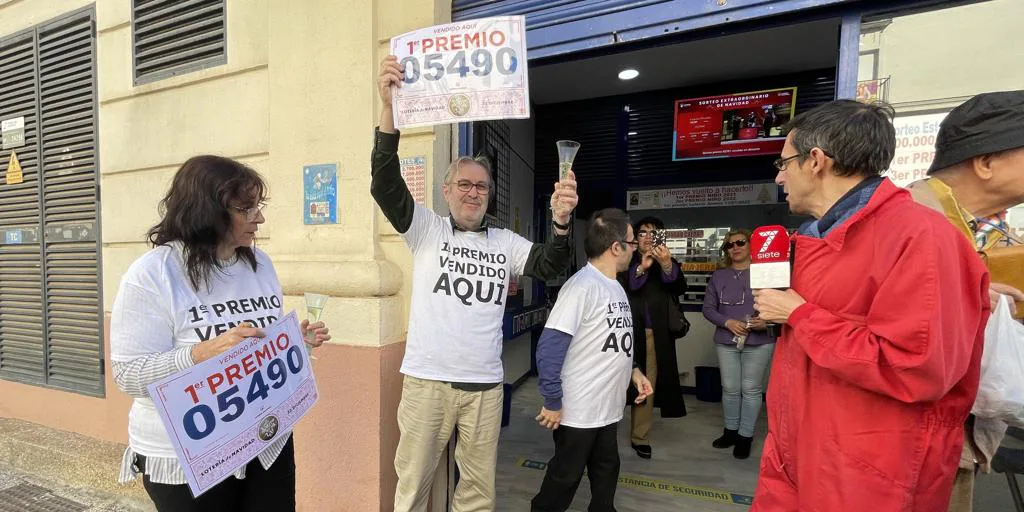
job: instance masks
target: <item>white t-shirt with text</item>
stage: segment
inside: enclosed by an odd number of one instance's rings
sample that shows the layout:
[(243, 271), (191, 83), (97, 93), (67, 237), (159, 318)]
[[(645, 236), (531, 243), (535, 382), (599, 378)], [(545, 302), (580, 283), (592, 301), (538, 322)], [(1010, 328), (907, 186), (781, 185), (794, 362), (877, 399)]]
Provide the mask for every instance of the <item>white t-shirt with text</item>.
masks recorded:
[[(153, 248), (133, 263), (124, 275), (111, 314), (111, 359), (116, 362), (129, 362), (141, 356), (161, 353), (217, 337), (245, 320), (260, 328), (265, 328), (282, 317), (282, 290), (270, 258), (261, 250), (255, 249), (257, 268), (255, 273), (246, 261), (238, 259), (221, 271), (214, 271), (210, 286), (201, 285), (199, 291), (193, 290), (185, 272), (180, 243)], [(135, 398), (129, 414), (129, 446), (136, 453), (150, 457), (176, 458), (175, 452), (151, 398)]]
[(504, 378), (501, 358), (503, 337), (502, 323), (510, 281), (523, 273), (533, 243), (512, 231), (492, 228), (482, 232), (467, 232), (454, 230), (449, 217), (442, 217), (420, 204), (416, 204), (412, 224), (402, 236), (413, 253), (414, 264), (412, 294), (406, 351), (401, 371), (405, 375), (428, 380), (467, 383), (501, 383)]
[(633, 322), (628, 297), (619, 282), (604, 275), (589, 263), (568, 280), (559, 292), (558, 298), (546, 323), (546, 328), (557, 330), (572, 336), (561, 373), (562, 395), (561, 424), (575, 428), (598, 428), (619, 422), (623, 417), (627, 389), (630, 381), (633, 363)]

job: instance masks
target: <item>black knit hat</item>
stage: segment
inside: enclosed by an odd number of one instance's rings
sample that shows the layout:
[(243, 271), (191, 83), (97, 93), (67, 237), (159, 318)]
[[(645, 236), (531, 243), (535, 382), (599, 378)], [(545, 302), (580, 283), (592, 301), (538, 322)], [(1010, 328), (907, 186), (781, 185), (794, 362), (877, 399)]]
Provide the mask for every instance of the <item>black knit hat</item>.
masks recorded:
[(1024, 147), (1024, 90), (1017, 91), (997, 92), (979, 94), (951, 111), (941, 123), (937, 137), (935, 157), (929, 169), (928, 175), (978, 156)]

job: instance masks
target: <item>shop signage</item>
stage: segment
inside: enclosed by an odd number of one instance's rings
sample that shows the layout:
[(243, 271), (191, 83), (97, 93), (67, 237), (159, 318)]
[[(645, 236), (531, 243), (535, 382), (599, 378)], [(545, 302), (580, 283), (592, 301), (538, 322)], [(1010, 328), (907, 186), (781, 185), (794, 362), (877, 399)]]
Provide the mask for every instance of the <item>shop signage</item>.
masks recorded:
[(920, 115), (898, 116), (893, 121), (896, 133), (896, 147), (894, 157), (889, 169), (885, 174), (897, 185), (903, 187), (915, 181), (926, 178), (926, 173), (934, 158), (936, 137), (941, 122), (948, 113), (937, 113)]
[(318, 400), (318, 392), (296, 314), (292, 312), (265, 329), (266, 338), (244, 340), (232, 350), (150, 385), (148, 389), (178, 457), (193, 495), (198, 496), (225, 479), (257, 457), (267, 446), (288, 433)]
[(404, 158), (400, 160), (401, 174), (405, 181), (415, 201), (420, 204), (426, 204), (426, 156), (415, 156), (408, 158)]
[(785, 141), (782, 128), (794, 115), (797, 88), (779, 89), (681, 100), (675, 101), (673, 160), (776, 154), (780, 153)]
[(472, 121), (529, 117), (529, 89), (527, 67), (525, 16), (507, 16), (480, 19), (425, 28), (397, 36), (391, 40), (391, 53), (399, 59), (404, 75), (403, 84), (395, 91), (394, 100), (395, 125), (403, 128)]
[(780, 188), (774, 183), (755, 183), (751, 184), (720, 185), (652, 190), (627, 191), (627, 210), (635, 210), (737, 206), (782, 203)]

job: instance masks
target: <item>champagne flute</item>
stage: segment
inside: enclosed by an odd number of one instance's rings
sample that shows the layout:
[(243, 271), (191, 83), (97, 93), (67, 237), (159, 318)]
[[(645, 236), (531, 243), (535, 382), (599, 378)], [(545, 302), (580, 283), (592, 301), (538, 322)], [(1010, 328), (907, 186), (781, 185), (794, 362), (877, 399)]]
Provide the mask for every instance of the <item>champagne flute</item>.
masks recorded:
[[(307, 292), (305, 294), (305, 302), (308, 320), (312, 323), (318, 322), (329, 296)], [(304, 340), (306, 344), (311, 359), (317, 359), (311, 355), (313, 347), (308, 340)], [(310, 332), (306, 335), (315, 338), (315, 332)]]

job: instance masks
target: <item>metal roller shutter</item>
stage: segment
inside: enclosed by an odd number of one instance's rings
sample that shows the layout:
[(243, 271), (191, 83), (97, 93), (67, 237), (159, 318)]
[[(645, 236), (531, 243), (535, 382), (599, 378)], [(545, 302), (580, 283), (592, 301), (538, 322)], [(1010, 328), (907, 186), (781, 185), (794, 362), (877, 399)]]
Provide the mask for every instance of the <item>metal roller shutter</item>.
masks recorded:
[[(9, 52), (18, 58), (2, 60), (20, 66), (19, 79), (0, 83), (0, 120), (25, 115), (26, 145), (16, 150), (25, 174), (25, 183), (15, 186), (0, 184), (0, 229), (20, 231), (20, 243), (0, 245), (0, 377), (96, 395), (103, 395), (103, 365), (98, 184), (95, 71), (95, 27), (91, 8), (39, 26), (32, 31), (0, 44), (2, 54)], [(0, 163), (5, 168), (11, 152), (3, 151)]]

